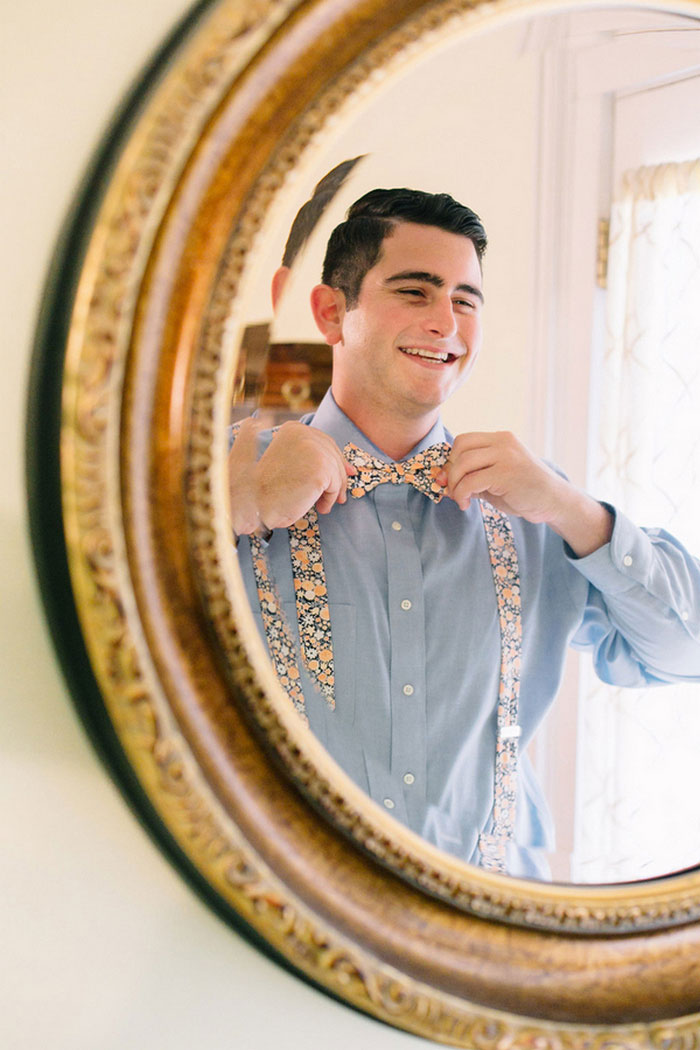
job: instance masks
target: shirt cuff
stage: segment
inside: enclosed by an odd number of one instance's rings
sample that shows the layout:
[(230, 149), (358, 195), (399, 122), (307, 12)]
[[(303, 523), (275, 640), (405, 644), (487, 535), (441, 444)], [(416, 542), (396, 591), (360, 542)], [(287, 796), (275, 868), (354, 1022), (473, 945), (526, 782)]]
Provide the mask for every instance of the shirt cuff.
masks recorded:
[(639, 584), (646, 586), (653, 558), (652, 543), (648, 535), (623, 514), (607, 503), (601, 504), (612, 514), (614, 521), (613, 531), (610, 541), (589, 555), (578, 559), (565, 543), (566, 555), (572, 565), (600, 591), (609, 594), (622, 593)]

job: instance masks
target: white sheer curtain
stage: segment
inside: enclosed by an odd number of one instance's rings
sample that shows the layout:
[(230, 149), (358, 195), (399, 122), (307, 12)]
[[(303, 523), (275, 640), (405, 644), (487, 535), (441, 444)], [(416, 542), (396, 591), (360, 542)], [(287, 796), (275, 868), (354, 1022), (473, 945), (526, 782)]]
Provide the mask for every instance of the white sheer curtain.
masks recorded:
[[(696, 161), (635, 170), (627, 174), (612, 211), (608, 274), (606, 347), (601, 369), (598, 409), (598, 443), (592, 454), (591, 491), (623, 509), (637, 524), (667, 527), (693, 551), (700, 554), (700, 162)], [(575, 854), (571, 876), (582, 881), (615, 881), (645, 877), (700, 862), (700, 687), (684, 685), (632, 691), (603, 686), (585, 664), (581, 689)]]

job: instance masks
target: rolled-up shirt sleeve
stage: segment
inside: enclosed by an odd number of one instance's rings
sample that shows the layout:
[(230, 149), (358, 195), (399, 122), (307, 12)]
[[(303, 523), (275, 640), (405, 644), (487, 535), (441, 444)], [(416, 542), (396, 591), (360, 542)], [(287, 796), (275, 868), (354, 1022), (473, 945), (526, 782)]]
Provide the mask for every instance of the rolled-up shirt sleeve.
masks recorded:
[(605, 682), (632, 687), (698, 679), (700, 675), (700, 564), (675, 537), (661, 529), (640, 529), (616, 509), (608, 507), (615, 519), (611, 541), (585, 558), (577, 558), (567, 549), (567, 556), (571, 563), (589, 582), (589, 595), (582, 622), (572, 639), (574, 648), (591, 650), (597, 675)]

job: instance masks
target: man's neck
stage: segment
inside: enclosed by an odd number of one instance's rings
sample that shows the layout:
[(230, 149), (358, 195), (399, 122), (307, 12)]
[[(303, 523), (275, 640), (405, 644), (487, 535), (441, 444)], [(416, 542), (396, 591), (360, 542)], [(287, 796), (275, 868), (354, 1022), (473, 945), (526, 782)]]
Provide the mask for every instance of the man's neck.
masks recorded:
[(394, 461), (402, 460), (430, 431), (439, 417), (439, 409), (410, 419), (394, 415), (390, 416), (375, 410), (375, 406), (343, 403), (344, 399), (333, 389), (333, 394), (338, 406), (345, 414), (371, 442), (377, 448)]

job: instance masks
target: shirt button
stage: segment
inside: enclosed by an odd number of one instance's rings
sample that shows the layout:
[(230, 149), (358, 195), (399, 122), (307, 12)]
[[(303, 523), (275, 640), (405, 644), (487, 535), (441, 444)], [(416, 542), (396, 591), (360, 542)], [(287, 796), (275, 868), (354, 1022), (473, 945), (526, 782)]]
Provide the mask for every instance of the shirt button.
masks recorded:
[(623, 559), (623, 563), (626, 567), (630, 567), (633, 563), (633, 559), (631, 555), (627, 554), (628, 555), (625, 555)]
[(412, 773), (408, 772), (404, 774), (403, 779), (404, 783), (408, 785), (412, 785), (415, 781), (415, 777)]
[(412, 605), (411, 601), (407, 599), (405, 599), (401, 601), (401, 609), (407, 611), (411, 609)]
[(392, 799), (387, 797), (383, 801), (383, 803), (386, 808), (391, 810), (395, 807), (395, 803)]
[(406, 684), (403, 688), (404, 695), (409, 696), (413, 695), (414, 691), (414, 687), (410, 684)]
[(394, 531), (401, 531), (402, 527), (401, 523), (397, 521), (393, 521), (391, 526)]
[(689, 614), (687, 610), (683, 610), (681, 614), (681, 617), (682, 621), (687, 622), (689, 618)]

